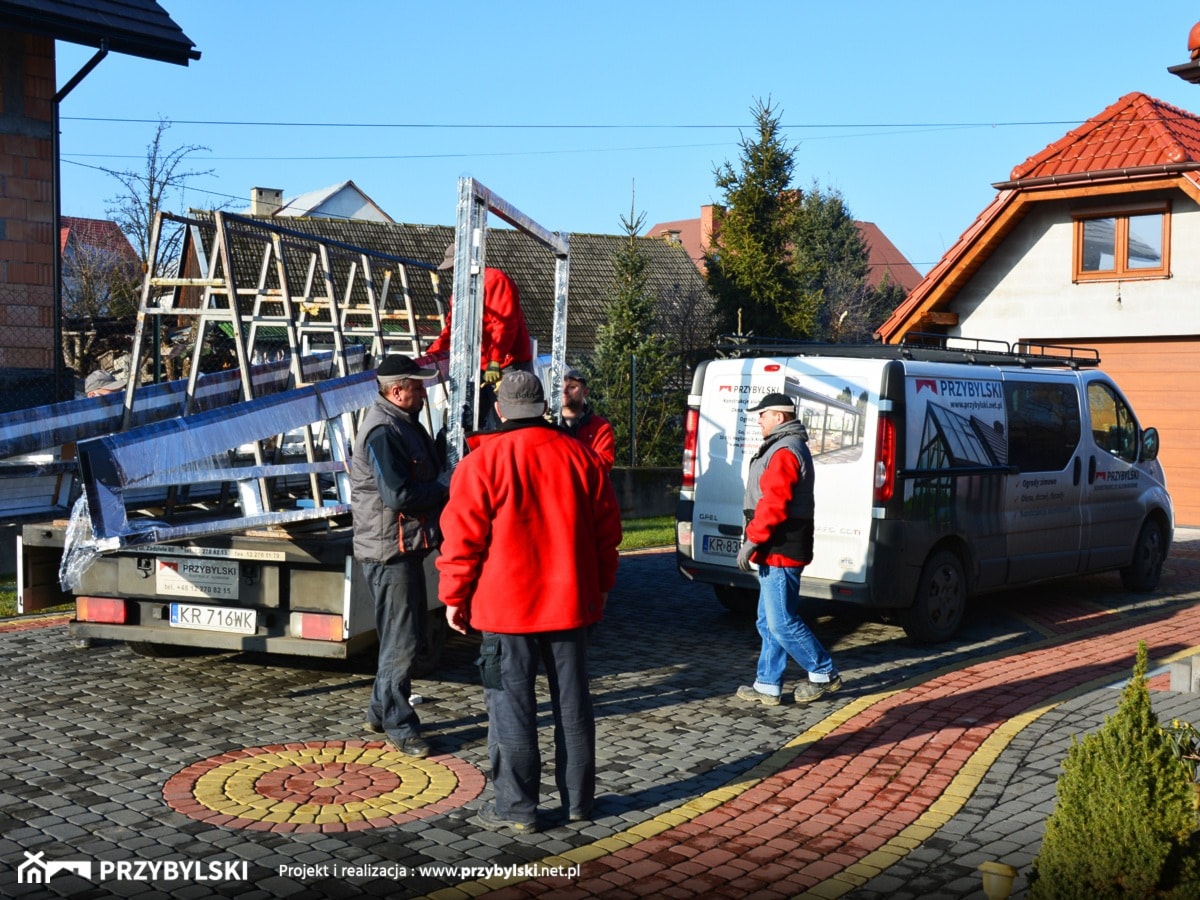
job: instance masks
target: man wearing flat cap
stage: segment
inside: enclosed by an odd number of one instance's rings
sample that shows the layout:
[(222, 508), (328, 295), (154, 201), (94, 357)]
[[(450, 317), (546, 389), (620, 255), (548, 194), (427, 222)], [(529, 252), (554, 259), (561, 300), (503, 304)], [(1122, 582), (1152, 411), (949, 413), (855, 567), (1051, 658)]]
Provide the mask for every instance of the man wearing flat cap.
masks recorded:
[(779, 705), (789, 655), (808, 673), (793, 690), (796, 703), (808, 703), (839, 689), (842, 681), (830, 656), (800, 616), (799, 582), (803, 569), (812, 559), (814, 531), (813, 461), (807, 446), (808, 435), (792, 400), (782, 393), (769, 393), (747, 411), (757, 415), (764, 441), (750, 462), (743, 504), (747, 520), (745, 539), (738, 556), (738, 567), (747, 572), (757, 571), (760, 585), (757, 624), (762, 643), (754, 685), (738, 687), (737, 698), (773, 706)]
[(590, 820), (595, 792), (595, 724), (586, 663), (588, 627), (599, 621), (616, 576), (622, 524), (614, 490), (596, 455), (544, 418), (546, 406), (542, 384), (534, 374), (516, 370), (504, 376), (497, 389), (500, 426), (458, 464), (442, 522), (446, 536), (438, 561), (439, 593), (452, 629), (465, 633), (468, 625), (483, 632), (479, 664), (488, 712), (488, 744), (495, 803), (478, 813), (476, 823), (492, 830), (514, 833), (537, 832), (540, 773), (537, 726), (536, 676), (540, 663), (547, 672), (555, 730), (555, 778), (566, 821)]
[[(480, 404), (485, 413), (490, 412), (494, 397), (494, 386), (509, 369), (532, 370), (532, 353), (531, 340), (521, 305), (519, 290), (512, 278), (500, 269), (485, 266), (484, 275), (480, 368), (482, 380)], [(445, 327), (426, 352), (438, 355), (449, 353), (453, 296), (446, 310)], [(452, 271), (455, 265), (454, 254), (455, 247), (452, 242), (446, 249), (443, 261), (438, 267), (439, 271)]]
[(443, 473), (434, 442), (418, 419), (426, 398), (424, 380), (437, 374), (434, 368), (423, 368), (406, 355), (387, 355), (375, 370), (379, 393), (364, 415), (356, 438), (351, 465), (351, 496), (354, 530), (354, 555), (360, 564), (374, 602), (379, 647), (377, 672), (368, 708), (367, 730), (384, 734), (398, 752), (415, 757), (429, 756), (430, 746), (420, 735), (420, 721), (411, 704), (411, 669), (425, 636), (427, 596), (423, 559), (440, 545), (439, 515), (447, 495), (449, 475)]
[(579, 369), (572, 368), (567, 370), (563, 379), (561, 416), (560, 423), (564, 429), (591, 449), (600, 457), (606, 471), (611, 472), (615, 461), (615, 435), (613, 427), (607, 419), (595, 413), (588, 402), (589, 390), (585, 374)]

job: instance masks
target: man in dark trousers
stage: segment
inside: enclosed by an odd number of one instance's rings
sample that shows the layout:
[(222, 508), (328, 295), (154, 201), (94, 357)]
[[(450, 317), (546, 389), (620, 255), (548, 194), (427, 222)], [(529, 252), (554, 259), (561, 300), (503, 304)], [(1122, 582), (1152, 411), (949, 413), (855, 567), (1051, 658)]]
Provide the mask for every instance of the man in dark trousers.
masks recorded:
[(773, 706), (781, 704), (782, 687), (789, 654), (809, 675), (793, 691), (796, 703), (807, 703), (840, 689), (841, 679), (830, 656), (799, 615), (799, 584), (802, 570), (812, 560), (814, 531), (813, 462), (807, 446), (808, 435), (802, 422), (797, 419), (794, 402), (782, 393), (769, 393), (747, 412), (757, 413), (764, 440), (750, 463), (743, 505), (747, 519), (746, 537), (738, 556), (738, 567), (747, 572), (758, 571), (760, 587), (757, 626), (762, 642), (754, 685), (738, 687), (737, 698)]
[(485, 828), (513, 833), (537, 832), (541, 761), (538, 747), (535, 681), (540, 661), (547, 673), (555, 726), (555, 779), (567, 821), (589, 821), (595, 793), (595, 725), (586, 660), (588, 627), (601, 619), (608, 592), (615, 582), (622, 525), (614, 490), (596, 455), (544, 418), (546, 406), (542, 384), (534, 374), (516, 370), (505, 375), (497, 389), (500, 429), (484, 438), (457, 466), (442, 521), (446, 536), (438, 562), (440, 593), (451, 627), (465, 634), (468, 625), (483, 632), (480, 667), (488, 713), (488, 744), (495, 801), (475, 818)]
[(423, 380), (437, 375), (436, 369), (424, 369), (406, 355), (387, 355), (376, 370), (379, 393), (363, 417), (354, 446), (351, 468), (351, 491), (354, 531), (353, 546), (374, 602), (379, 646), (377, 672), (368, 709), (367, 730), (386, 734), (390, 744), (400, 753), (419, 758), (430, 754), (430, 745), (420, 735), (420, 721), (410, 702), (412, 666), (424, 639), (427, 601), (423, 559), (440, 545), (439, 514), (447, 495), (448, 473), (444, 473), (432, 439), (418, 419), (427, 395)]

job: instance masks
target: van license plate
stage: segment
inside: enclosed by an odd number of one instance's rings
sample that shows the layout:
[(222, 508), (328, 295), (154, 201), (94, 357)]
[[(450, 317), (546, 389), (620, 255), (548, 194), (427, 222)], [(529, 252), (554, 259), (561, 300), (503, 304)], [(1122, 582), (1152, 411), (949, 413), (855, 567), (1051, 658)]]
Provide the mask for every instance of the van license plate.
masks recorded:
[(254, 634), (257, 626), (256, 611), (249, 609), (200, 605), (181, 603), (170, 603), (170, 625), (174, 627), (245, 634)]
[(703, 539), (702, 548), (705, 555), (736, 557), (739, 551), (742, 543), (740, 538), (727, 537), (710, 535), (705, 535)]

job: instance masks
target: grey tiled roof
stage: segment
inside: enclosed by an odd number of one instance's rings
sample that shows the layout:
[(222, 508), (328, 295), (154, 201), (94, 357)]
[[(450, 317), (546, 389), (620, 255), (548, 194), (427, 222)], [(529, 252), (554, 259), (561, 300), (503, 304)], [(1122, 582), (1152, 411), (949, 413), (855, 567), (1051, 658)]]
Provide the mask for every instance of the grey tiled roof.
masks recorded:
[[(605, 320), (605, 310), (614, 295), (614, 258), (626, 237), (618, 235), (569, 234), (570, 262), (568, 298), (568, 361), (573, 363), (593, 349), (599, 328)], [(661, 331), (677, 335), (684, 330), (699, 337), (687, 349), (707, 339), (711, 328), (712, 298), (702, 277), (681, 246), (658, 239), (636, 238), (647, 261), (646, 273), (651, 292), (658, 298)], [(314, 218), (291, 218), (250, 217), (275, 226), (432, 266), (441, 262), (446, 247), (453, 239), (452, 227)], [(553, 305), (553, 255), (530, 237), (510, 229), (489, 229), (486, 244), (486, 264), (504, 270), (518, 285), (529, 330), (544, 351), (550, 346)], [(237, 265), (244, 271), (257, 271), (254, 256)], [(426, 289), (426, 279), (412, 278), (414, 294)]]
[(113, 52), (184, 65), (200, 58), (200, 52), (160, 4), (152, 0), (4, 0), (0, 5), (0, 27), (50, 36), (56, 39), (98, 48), (104, 40)]

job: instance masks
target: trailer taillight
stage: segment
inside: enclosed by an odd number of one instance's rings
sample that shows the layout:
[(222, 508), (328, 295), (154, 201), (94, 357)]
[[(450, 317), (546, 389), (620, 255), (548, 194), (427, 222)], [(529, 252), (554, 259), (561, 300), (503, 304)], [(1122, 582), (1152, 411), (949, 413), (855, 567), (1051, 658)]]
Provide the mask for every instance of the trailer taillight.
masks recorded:
[(293, 636), (313, 640), (340, 641), (344, 639), (342, 615), (293, 612), (290, 616), (290, 629)]
[(699, 415), (699, 409), (689, 408), (686, 413), (683, 446), (682, 471), (682, 481), (681, 485), (684, 490), (693, 489), (695, 485), (696, 461)]
[(896, 432), (894, 420), (890, 416), (880, 415), (878, 423), (874, 467), (874, 503), (886, 503), (892, 499), (895, 487), (896, 443)]
[(118, 624), (125, 624), (128, 620), (128, 611), (126, 601), (118, 598), (110, 598), (81, 596), (76, 598), (76, 621), (87, 622)]

